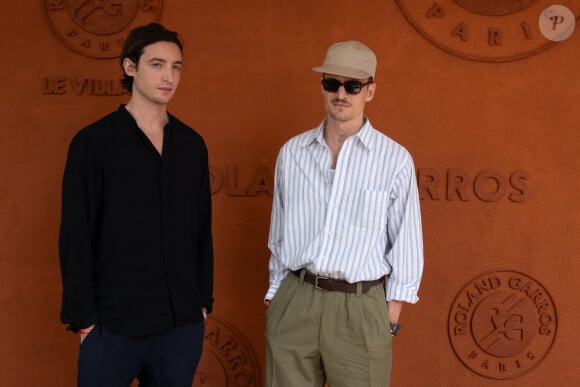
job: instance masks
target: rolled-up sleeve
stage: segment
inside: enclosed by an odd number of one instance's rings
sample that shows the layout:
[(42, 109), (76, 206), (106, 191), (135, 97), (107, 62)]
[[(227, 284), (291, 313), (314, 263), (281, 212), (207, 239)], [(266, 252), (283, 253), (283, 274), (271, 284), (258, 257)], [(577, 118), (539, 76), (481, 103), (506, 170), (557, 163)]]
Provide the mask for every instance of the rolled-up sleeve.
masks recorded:
[(275, 184), (268, 244), (271, 254), (269, 262), (269, 287), (264, 298), (271, 300), (274, 296), (283, 280), (289, 271), (280, 261), (280, 256), (284, 238), (284, 209), (283, 156), (284, 149), (283, 148), (277, 159), (275, 173)]
[(415, 303), (419, 300), (418, 293), (423, 270), (424, 260), (421, 217), (417, 184), (413, 162), (410, 155), (398, 173), (390, 199), (387, 230), (389, 243), (387, 248), (386, 259), (392, 269), (387, 281), (386, 287), (387, 301), (396, 300)]

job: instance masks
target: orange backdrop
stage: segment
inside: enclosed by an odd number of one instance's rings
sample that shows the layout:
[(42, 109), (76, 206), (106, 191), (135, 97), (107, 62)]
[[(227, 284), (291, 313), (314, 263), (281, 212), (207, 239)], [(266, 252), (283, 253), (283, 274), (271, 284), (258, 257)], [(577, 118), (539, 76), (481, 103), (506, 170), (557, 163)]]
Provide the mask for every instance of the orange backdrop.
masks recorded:
[[(157, 16), (167, 27), (179, 31), (185, 40), (183, 80), (169, 110), (202, 134), (208, 144), (212, 168), (216, 265), (214, 317), (209, 321), (206, 349), (196, 386), (261, 386), (264, 363), (264, 307), (261, 300), (267, 287), (268, 233), (274, 165), (278, 149), (289, 137), (317, 125), (324, 116), (318, 76), (310, 68), (322, 63), (327, 46), (336, 41), (359, 39), (375, 50), (379, 60), (376, 97), (367, 108), (373, 125), (407, 147), (415, 158), (421, 185), (426, 264), (419, 304), (403, 309), (402, 335), (396, 339), (392, 386), (573, 386), (580, 381), (577, 328), (580, 312), (574, 293), (580, 271), (577, 255), (580, 248), (579, 156), (580, 138), (580, 39), (578, 30), (563, 42), (515, 61), (469, 60), (436, 45), (439, 40), (456, 42), (471, 33), (463, 48), (486, 53), (486, 28), (513, 16), (484, 16), (465, 8), (466, 1), (439, 1), (445, 14), (431, 13), (447, 24), (425, 34), (413, 20), (425, 23), (432, 2), (398, 1), (408, 12), (409, 20), (395, 1), (362, 0), (354, 4), (348, 1), (128, 1), (137, 6), (143, 22)], [(2, 65), (0, 149), (0, 386), (74, 386), (78, 340), (59, 323), (60, 287), (57, 246), (60, 206), (60, 185), (68, 144), (74, 133), (127, 100), (113, 84), (121, 76), (115, 59), (98, 58), (116, 47), (117, 37), (94, 51), (68, 47), (70, 14), (55, 15), (58, 9), (79, 1), (8, 1), (0, 14)], [(511, 293), (528, 306), (515, 316), (513, 332), (525, 332), (521, 347), (506, 347), (498, 351), (480, 349), (481, 332), (491, 320), (482, 312), (500, 305)], [(536, 14), (528, 26), (535, 42), (550, 43), (539, 34)], [(506, 33), (503, 51), (517, 51), (518, 45)], [(523, 2), (521, 16), (544, 2)], [(560, 1), (579, 16), (579, 1)], [(529, 279), (528, 289), (512, 278)]]

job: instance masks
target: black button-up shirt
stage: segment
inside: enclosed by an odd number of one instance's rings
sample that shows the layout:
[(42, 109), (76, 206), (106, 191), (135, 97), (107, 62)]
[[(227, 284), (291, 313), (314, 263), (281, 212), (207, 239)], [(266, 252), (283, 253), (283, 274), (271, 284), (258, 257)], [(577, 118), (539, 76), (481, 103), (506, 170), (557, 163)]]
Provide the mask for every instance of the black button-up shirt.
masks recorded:
[(175, 326), (202, 320), (202, 305), (211, 312), (213, 301), (213, 257), (211, 227), (211, 199), (207, 149), (201, 136), (172, 116), (164, 129), (163, 150), (161, 156), (122, 104), (118, 110), (83, 129), (74, 137), (70, 145), (62, 186), (62, 216), (59, 242), (63, 289), (61, 319), (73, 331), (98, 323), (119, 334), (138, 336), (159, 333)]

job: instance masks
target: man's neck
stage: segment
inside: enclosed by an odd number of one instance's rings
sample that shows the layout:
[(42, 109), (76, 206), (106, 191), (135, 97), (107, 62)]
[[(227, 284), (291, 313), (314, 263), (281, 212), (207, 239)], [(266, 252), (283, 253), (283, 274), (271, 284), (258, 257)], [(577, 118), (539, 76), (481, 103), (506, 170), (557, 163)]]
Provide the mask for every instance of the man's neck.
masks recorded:
[(146, 135), (159, 154), (161, 155), (163, 151), (164, 127), (168, 123), (169, 119), (166, 109), (166, 105), (160, 105), (152, 103), (144, 103), (137, 98), (133, 98), (126, 104), (126, 110), (132, 115), (141, 131)]
[(132, 98), (126, 105), (126, 109), (133, 117), (141, 129), (146, 132), (158, 130), (162, 129), (166, 125), (169, 120), (167, 112), (167, 105), (163, 105), (151, 103), (147, 103), (136, 98)]
[(328, 117), (325, 123), (323, 135), (326, 143), (332, 154), (331, 169), (335, 169), (337, 164), (338, 156), (345, 140), (356, 133), (361, 129), (365, 121), (363, 116), (359, 123), (358, 120), (351, 120), (347, 122), (342, 122), (336, 121)]
[(328, 145), (339, 145), (339, 148), (346, 139), (351, 136), (355, 134), (363, 127), (365, 122), (364, 117), (361, 117), (360, 121), (354, 121), (342, 122), (334, 120), (328, 117), (325, 123), (324, 132), (324, 138)]

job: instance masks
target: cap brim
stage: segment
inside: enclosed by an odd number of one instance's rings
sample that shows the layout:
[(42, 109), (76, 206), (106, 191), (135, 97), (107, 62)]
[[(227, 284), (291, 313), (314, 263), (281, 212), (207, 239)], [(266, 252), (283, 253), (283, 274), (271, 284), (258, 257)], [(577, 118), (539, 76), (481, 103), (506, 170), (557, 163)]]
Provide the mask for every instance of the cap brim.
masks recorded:
[(324, 73), (353, 78), (358, 79), (364, 79), (374, 76), (366, 72), (348, 67), (341, 66), (337, 65), (322, 65), (324, 66), (314, 67), (312, 70), (316, 72)]

